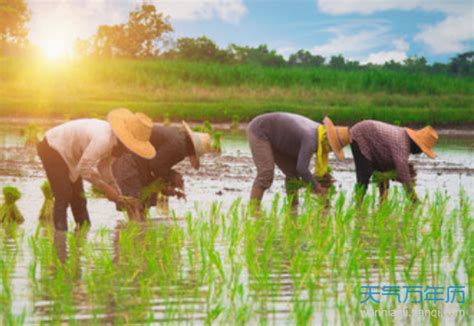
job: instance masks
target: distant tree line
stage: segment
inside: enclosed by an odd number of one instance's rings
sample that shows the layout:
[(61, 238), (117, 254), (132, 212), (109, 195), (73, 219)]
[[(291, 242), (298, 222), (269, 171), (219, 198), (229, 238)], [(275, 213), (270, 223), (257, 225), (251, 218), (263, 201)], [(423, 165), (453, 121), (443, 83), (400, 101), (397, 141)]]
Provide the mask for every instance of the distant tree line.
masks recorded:
[[(348, 60), (341, 55), (336, 55), (326, 58), (302, 49), (290, 55), (287, 60), (281, 55), (264, 44), (254, 47), (231, 44), (225, 48), (221, 48), (214, 42), (205, 36), (195, 38), (183, 37), (173, 41), (169, 35), (173, 30), (168, 17), (157, 11), (153, 4), (143, 3), (140, 7), (130, 12), (127, 23), (112, 25), (101, 25), (93, 36), (88, 39), (78, 39), (75, 46), (75, 52), (81, 56), (106, 57), (145, 58), (159, 58), (169, 60), (180, 60), (234, 64), (250, 64), (277, 67), (316, 67), (325, 66), (335, 69), (346, 70), (378, 68), (416, 72), (448, 74), (474, 77), (474, 51), (465, 52), (454, 57), (446, 64), (440, 63), (428, 64), (424, 57), (409, 57), (401, 63), (392, 60), (381, 65), (367, 64), (363, 65), (356, 61)], [(30, 18), (28, 8), (25, 0), (0, 0), (0, 55), (11, 54), (16, 54), (28, 43), (26, 24)]]

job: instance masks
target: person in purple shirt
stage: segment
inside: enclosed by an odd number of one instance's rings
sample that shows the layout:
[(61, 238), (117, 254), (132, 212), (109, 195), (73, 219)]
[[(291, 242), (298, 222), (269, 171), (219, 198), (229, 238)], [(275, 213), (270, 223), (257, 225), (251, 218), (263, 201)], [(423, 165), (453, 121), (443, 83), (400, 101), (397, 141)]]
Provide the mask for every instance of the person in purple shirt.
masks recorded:
[[(318, 129), (321, 124), (300, 115), (282, 112), (262, 114), (254, 118), (250, 123), (247, 130), (248, 138), (253, 159), (257, 169), (257, 174), (252, 187), (250, 198), (257, 210), (265, 191), (273, 184), (275, 164), (285, 175), (285, 186), (287, 194), (293, 196), (293, 207), (297, 205), (297, 187), (293, 186), (294, 181), (302, 181), (311, 187), (313, 192), (321, 196), (325, 192), (309, 169), (310, 161), (318, 146)], [(338, 158), (343, 157), (342, 147), (350, 143), (350, 135), (346, 127), (334, 127), (331, 121), (332, 130), (340, 136), (337, 142), (329, 142), (333, 151), (339, 153)], [(329, 127), (326, 122), (331, 120), (326, 119), (324, 126)]]
[[(360, 199), (364, 196), (370, 179), (375, 171), (385, 172), (394, 170), (397, 173), (395, 179), (403, 184), (408, 194), (413, 201), (419, 201), (415, 193), (413, 181), (414, 169), (410, 167), (408, 160), (410, 154), (419, 154), (423, 152), (429, 157), (433, 159), (436, 155), (432, 149), (438, 140), (438, 136), (435, 130), (428, 126), (418, 131), (408, 128), (404, 128), (373, 120), (366, 120), (358, 123), (351, 127), (350, 131), (352, 138), (351, 148), (353, 155), (356, 169), (357, 185), (362, 191)], [(388, 182), (379, 182), (381, 199), (385, 198), (388, 188)]]

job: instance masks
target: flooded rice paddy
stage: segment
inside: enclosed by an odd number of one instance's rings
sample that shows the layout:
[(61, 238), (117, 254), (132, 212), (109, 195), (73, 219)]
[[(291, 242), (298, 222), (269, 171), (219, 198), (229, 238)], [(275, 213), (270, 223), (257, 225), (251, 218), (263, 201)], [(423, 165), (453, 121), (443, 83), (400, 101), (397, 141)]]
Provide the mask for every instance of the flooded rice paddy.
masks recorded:
[[(203, 157), (200, 171), (193, 170), (187, 161), (177, 165), (178, 170), (185, 176), (187, 200), (170, 199), (167, 206), (150, 210), (150, 221), (145, 225), (131, 223), (106, 199), (90, 198), (88, 204), (92, 222), (91, 229), (78, 232), (60, 233), (38, 225), (38, 215), (44, 199), (40, 189), (45, 176), (33, 145), (25, 146), (25, 121), (0, 121), (0, 186), (15, 185), (23, 193), (18, 205), (26, 220), (21, 226), (4, 226), (0, 230), (0, 319), (3, 323), (28, 322), (156, 323), (166, 321), (174, 323), (221, 324), (342, 324), (391, 322), (402, 324), (472, 322), (473, 246), (472, 199), (474, 195), (474, 134), (470, 131), (441, 130), (436, 161), (420, 156), (411, 156), (417, 170), (417, 192), (424, 203), (414, 208), (408, 203), (398, 187), (392, 187), (390, 200), (380, 206), (374, 193), (360, 205), (351, 199), (355, 176), (350, 150), (346, 151), (346, 161), (338, 162), (331, 157), (337, 191), (332, 197), (330, 207), (303, 193), (299, 216), (292, 215), (285, 202), (282, 174), (278, 171), (272, 189), (265, 194), (265, 213), (258, 219), (253, 218), (245, 205), (255, 172), (244, 132), (224, 133), (222, 154)], [(403, 302), (409, 286), (416, 287), (422, 300), (418, 303)], [(374, 296), (379, 302), (362, 302), (369, 286), (378, 287)], [(451, 286), (462, 286), (452, 302), (445, 302)], [(433, 302), (430, 287), (439, 288)], [(51, 125), (52, 121), (38, 122), (43, 128)], [(75, 228), (70, 216), (70, 231)]]

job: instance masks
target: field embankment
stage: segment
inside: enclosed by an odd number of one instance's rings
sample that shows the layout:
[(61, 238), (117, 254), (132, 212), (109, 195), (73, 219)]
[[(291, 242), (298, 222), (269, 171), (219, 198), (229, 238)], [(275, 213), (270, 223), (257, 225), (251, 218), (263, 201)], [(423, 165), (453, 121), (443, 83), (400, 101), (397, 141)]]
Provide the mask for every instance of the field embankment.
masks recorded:
[(361, 70), (339, 71), (325, 67), (317, 68), (277, 68), (241, 65), (230, 65), (149, 60), (143, 61), (115, 59), (107, 60), (83, 60), (63, 62), (47, 62), (23, 58), (0, 58), (0, 116), (51, 117), (103, 116), (109, 110), (118, 107), (124, 107), (145, 112), (158, 121), (167, 113), (173, 119), (228, 121), (235, 115), (245, 121), (261, 113), (280, 110), (299, 113), (318, 120), (328, 113), (335, 121), (349, 123), (364, 119), (376, 119), (394, 123), (409, 124), (457, 125), (474, 124), (474, 79), (436, 75), (418, 74), (376, 68)]

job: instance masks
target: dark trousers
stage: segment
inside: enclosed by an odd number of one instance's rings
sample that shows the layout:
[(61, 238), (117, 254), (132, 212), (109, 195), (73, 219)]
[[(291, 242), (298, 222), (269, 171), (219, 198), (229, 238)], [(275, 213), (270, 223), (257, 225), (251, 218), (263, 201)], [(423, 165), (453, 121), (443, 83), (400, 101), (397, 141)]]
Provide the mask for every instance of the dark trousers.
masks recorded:
[(54, 196), (54, 225), (57, 230), (67, 230), (67, 209), (70, 204), (73, 215), (75, 221), (78, 226), (85, 224), (90, 224), (89, 215), (87, 209), (87, 202), (85, 197), (82, 178), (78, 178), (75, 182), (71, 182), (69, 175), (69, 169), (66, 163), (59, 153), (50, 146), (45, 137), (37, 146), (38, 153), (44, 168)]
[[(361, 151), (356, 141), (353, 140), (351, 144), (351, 148), (354, 159), (356, 172), (357, 182), (358, 191), (361, 191), (360, 195), (364, 196), (367, 190), (370, 179), (376, 169), (377, 170), (373, 163), (364, 156)], [(388, 180), (378, 183), (379, 191), (381, 200), (383, 200), (387, 195), (389, 184)]]

